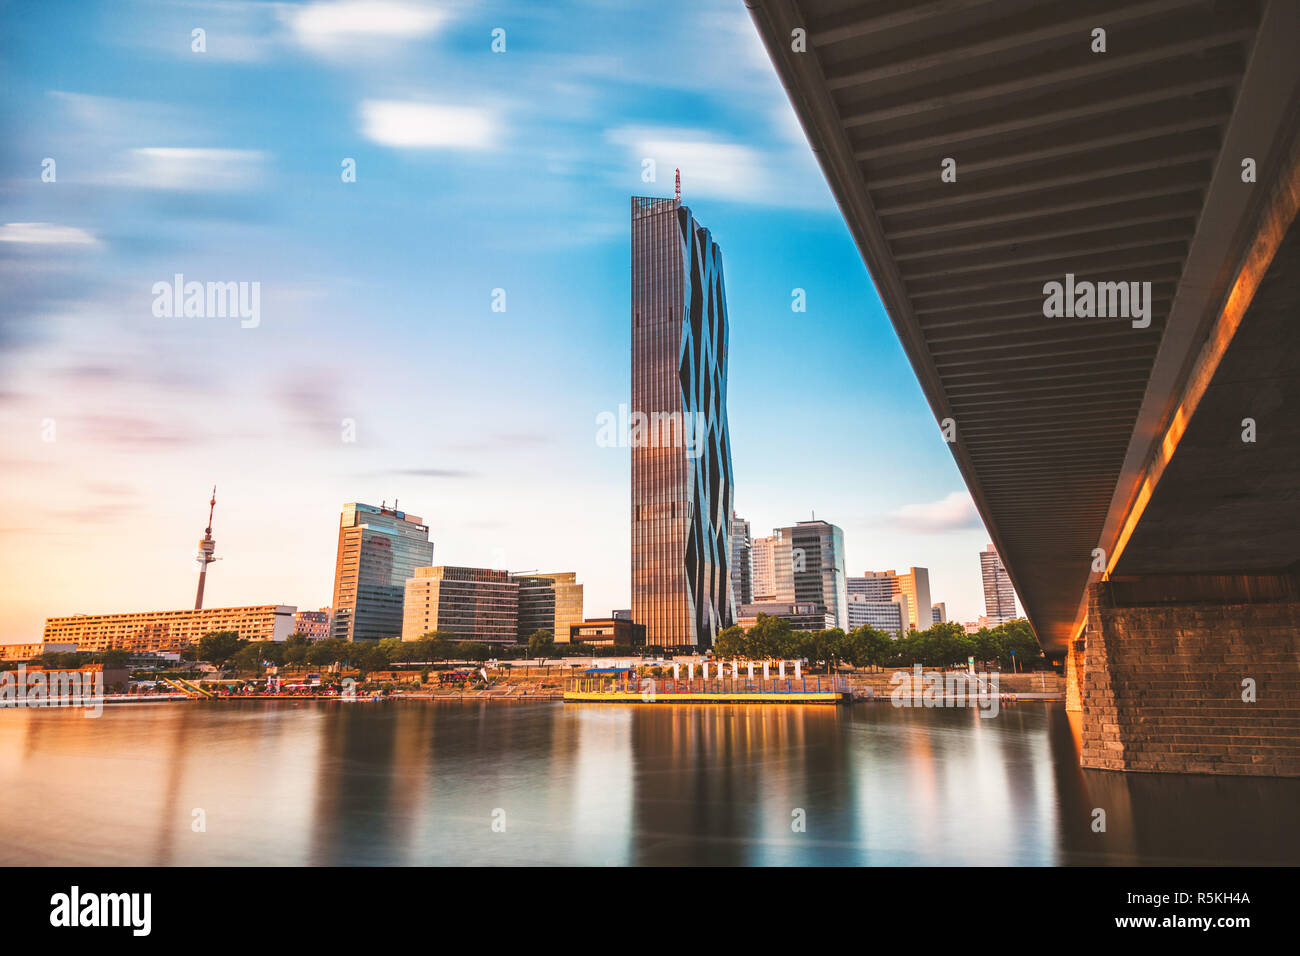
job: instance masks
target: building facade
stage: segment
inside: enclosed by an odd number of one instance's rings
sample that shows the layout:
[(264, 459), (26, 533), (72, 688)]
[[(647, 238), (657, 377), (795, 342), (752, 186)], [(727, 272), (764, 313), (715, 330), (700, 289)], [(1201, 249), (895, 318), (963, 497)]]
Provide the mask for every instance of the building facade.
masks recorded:
[(981, 571), (988, 626), (994, 627), (1016, 618), (1016, 599), (1014, 587), (995, 547), (990, 543), (980, 555)]
[(947, 623), (946, 602), (936, 602), (931, 606), (932, 614), (932, 623)]
[(593, 619), (571, 624), (568, 637), (571, 642), (594, 646), (610, 646), (617, 645), (634, 647), (646, 645), (646, 630), (644, 626), (627, 619), (611, 617), (603, 619)]
[(576, 582), (576, 572), (562, 572), (550, 573), (529, 572), (511, 575), (519, 586), (519, 602), (517, 640), (524, 643), (540, 629), (550, 632), (558, 644), (568, 642), (571, 625), (582, 622), (584, 610), (583, 584)]
[(866, 626), (897, 636), (903, 633), (907, 619), (906, 606), (906, 598), (900, 594), (887, 601), (872, 600), (860, 593), (848, 593), (848, 613), (850, 630)]
[(751, 603), (753, 599), (752, 580), (753, 571), (751, 530), (749, 522), (733, 514), (731, 521), (731, 571), (732, 599), (736, 606)]
[(792, 603), (795, 599), (792, 544), (788, 538), (784, 538), (779, 530), (770, 535), (752, 540), (753, 575), (752, 580), (752, 602), (781, 602)]
[(788, 602), (758, 602), (739, 607), (738, 623), (741, 627), (749, 628), (757, 624), (760, 615), (784, 619), (789, 622), (793, 630), (806, 631), (818, 631), (832, 629), (838, 626), (832, 613), (822, 604), (815, 602), (808, 603)]
[(906, 629), (926, 630), (933, 624), (933, 604), (931, 600), (928, 569), (912, 567), (907, 573), (899, 575), (894, 569), (880, 572), (866, 572), (860, 577), (848, 578), (847, 586), (850, 594), (860, 594), (870, 601), (891, 601), (900, 596), (904, 599)]
[(843, 532), (839, 527), (821, 520), (800, 521), (794, 526), (774, 530), (774, 534), (790, 541), (794, 602), (800, 604), (817, 603), (822, 605), (835, 622), (831, 626), (847, 630), (849, 625), (844, 553)]
[(180, 649), (195, 644), (205, 635), (215, 632), (236, 632), (240, 639), (252, 641), (284, 641), (294, 632), (296, 607), (292, 606), (265, 605), (233, 608), (211, 608), (95, 615), (78, 615), (47, 618), (44, 629), (44, 643), (74, 643), (81, 652), (121, 649), (136, 653)]
[(419, 641), (426, 633), (437, 630), (458, 640), (497, 644), (515, 644), (518, 635), (519, 594), (520, 586), (507, 571), (467, 567), (435, 566), (415, 569), (414, 576), (406, 582), (402, 637), (404, 641)]
[(379, 507), (355, 502), (344, 505), (340, 520), (332, 614), (331, 637), (348, 641), (369, 640), (397, 637), (403, 635), (403, 612), (406, 582), (417, 568), (431, 566), (434, 546), (420, 518), (383, 505)]
[(631, 600), (634, 619), (645, 626), (650, 646), (708, 648), (719, 631), (733, 623), (735, 615), (729, 566), (729, 524), (733, 500), (732, 464), (727, 415), (728, 324), (720, 250), (710, 234), (678, 200), (634, 197), (631, 203), (631, 313), (632, 327), (631, 384)]
[(295, 633), (303, 636), (312, 641), (324, 640), (330, 636), (331, 609), (327, 607), (314, 611), (299, 611), (295, 616)]
[(27, 661), (47, 653), (71, 653), (79, 651), (77, 645), (69, 643), (27, 643), (23, 644), (8, 644), (0, 645), (0, 661)]

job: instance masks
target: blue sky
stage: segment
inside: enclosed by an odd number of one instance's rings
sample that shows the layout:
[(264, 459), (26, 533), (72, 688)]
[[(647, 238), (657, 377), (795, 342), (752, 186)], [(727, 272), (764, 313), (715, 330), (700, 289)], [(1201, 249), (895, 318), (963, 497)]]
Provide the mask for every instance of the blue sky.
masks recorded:
[[(219, 485), (215, 535), (222, 560), (209, 575), (208, 604), (329, 603), (340, 504), (394, 499), (431, 525), (436, 563), (577, 570), (591, 617), (628, 604), (628, 451), (596, 445), (596, 416), (629, 400), (629, 195), (671, 195), (673, 167), (682, 167), (683, 198), (722, 246), (732, 327), (729, 404), (738, 509), (760, 535), (815, 513), (844, 527), (849, 571), (929, 566), (933, 596), (963, 621), (983, 613), (977, 553), (987, 541), (951, 458), (742, 3), (168, 2), (121, 0), (110, 4), (0, 3), (0, 63), (6, 91), (0, 121), (0, 421), (7, 492), (0, 513), (0, 575), (19, 583), (0, 609), (0, 642), (35, 639), (46, 615), (187, 606), (209, 487)], [(188, 280), (260, 282), (260, 320), (155, 317), (152, 286), (179, 273)], [(806, 289), (807, 312), (791, 312), (792, 289)], [(356, 182), (342, 182), (343, 160), (355, 160)], [(492, 311), (493, 289), (505, 289), (505, 312)], [(656, 181), (643, 182), (644, 159), (655, 160)], [(504, 30), (505, 52), (492, 52), (495, 29)], [(54, 182), (42, 181), (44, 160), (54, 159)], [(194, 51), (192, 30), (204, 30), (205, 51)], [(355, 441), (343, 441), (343, 420), (355, 422)]]

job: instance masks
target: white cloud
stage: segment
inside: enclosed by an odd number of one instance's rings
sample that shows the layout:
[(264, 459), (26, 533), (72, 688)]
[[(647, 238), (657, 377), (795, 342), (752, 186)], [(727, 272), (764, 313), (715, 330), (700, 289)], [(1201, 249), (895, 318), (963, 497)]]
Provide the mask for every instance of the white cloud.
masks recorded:
[(479, 108), (443, 105), (413, 101), (367, 100), (361, 104), (362, 133), (368, 138), (383, 145), (404, 148), (436, 148), (483, 149), (492, 147), (497, 133), (497, 122), (493, 113)]
[(41, 222), (16, 222), (0, 225), (0, 242), (8, 242), (38, 245), (99, 245), (98, 240), (90, 233), (80, 228)]
[(315, 52), (329, 54), (344, 52), (379, 52), (394, 40), (409, 40), (428, 35), (437, 30), (448, 17), (445, 11), (428, 5), (392, 0), (332, 0), (282, 10), (281, 15), (298, 43)]
[(942, 532), (982, 528), (982, 521), (968, 492), (960, 491), (951, 493), (938, 501), (905, 505), (897, 509), (892, 516), (892, 523), (905, 530), (921, 532)]
[(132, 149), (130, 166), (111, 178), (117, 184), (145, 188), (196, 191), (233, 191), (251, 188), (260, 183), (265, 156), (261, 151), (205, 148), (153, 148)]
[(769, 199), (771, 190), (770, 178), (760, 153), (746, 146), (719, 141), (703, 131), (634, 127), (625, 127), (609, 131), (610, 142), (629, 147), (632, 167), (640, 171), (644, 158), (655, 159), (657, 181), (671, 187), (674, 168), (681, 169), (683, 195), (745, 201)]

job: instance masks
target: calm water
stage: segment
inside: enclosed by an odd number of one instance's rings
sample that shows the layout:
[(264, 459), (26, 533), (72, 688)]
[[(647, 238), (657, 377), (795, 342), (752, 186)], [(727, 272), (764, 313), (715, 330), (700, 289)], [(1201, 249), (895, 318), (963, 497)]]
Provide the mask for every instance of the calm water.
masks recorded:
[[(993, 720), (962, 710), (905, 710), (874, 703), (842, 708), (445, 703), (246, 703), (110, 706), (98, 720), (70, 711), (0, 711), (0, 864), (739, 864), (821, 864), (1300, 863), (1300, 781), (1112, 774), (1078, 769), (1073, 732), (1061, 705), (1010, 704)], [(1107, 810), (1107, 833), (1091, 832), (1095, 807)], [(206, 833), (191, 829), (195, 807), (206, 813)], [(795, 809), (805, 812), (806, 833), (791, 832)], [(505, 833), (491, 828), (497, 810), (504, 811)]]

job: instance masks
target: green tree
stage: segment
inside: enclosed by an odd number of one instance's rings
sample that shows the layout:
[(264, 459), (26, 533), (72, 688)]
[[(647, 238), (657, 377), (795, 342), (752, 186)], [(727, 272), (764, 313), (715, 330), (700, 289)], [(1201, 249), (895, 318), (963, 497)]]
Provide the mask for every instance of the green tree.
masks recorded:
[(528, 648), (530, 656), (544, 658), (551, 655), (555, 647), (555, 640), (551, 631), (543, 629), (534, 632), (528, 639)]
[(715, 653), (718, 657), (727, 658), (737, 658), (748, 657), (748, 650), (747, 635), (745, 629), (739, 625), (734, 625), (721, 631), (715, 639), (714, 644)]
[(198, 659), (217, 665), (223, 664), (230, 660), (246, 643), (240, 640), (237, 631), (220, 631), (210, 633), (203, 636), (198, 643)]

